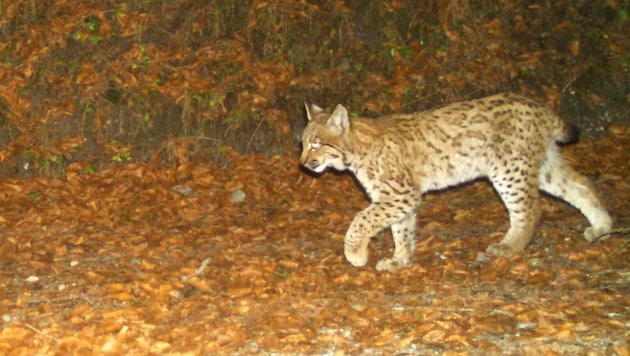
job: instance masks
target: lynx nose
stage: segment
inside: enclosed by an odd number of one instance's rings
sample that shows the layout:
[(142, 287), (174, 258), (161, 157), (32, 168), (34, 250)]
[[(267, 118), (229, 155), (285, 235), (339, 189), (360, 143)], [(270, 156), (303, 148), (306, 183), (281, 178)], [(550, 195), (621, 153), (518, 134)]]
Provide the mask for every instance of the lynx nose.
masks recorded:
[(316, 173), (322, 173), (323, 171), (326, 167), (323, 163), (322, 165), (318, 160), (311, 160), (303, 164), (308, 169)]
[(303, 163), (305, 167), (313, 171), (315, 171), (319, 164), (318, 163), (318, 162), (314, 160), (311, 160)]
[(304, 150), (303, 151), (300, 158), (300, 163), (305, 166), (307, 166), (309, 164), (308, 155), (307, 157), (307, 152), (308, 151)]

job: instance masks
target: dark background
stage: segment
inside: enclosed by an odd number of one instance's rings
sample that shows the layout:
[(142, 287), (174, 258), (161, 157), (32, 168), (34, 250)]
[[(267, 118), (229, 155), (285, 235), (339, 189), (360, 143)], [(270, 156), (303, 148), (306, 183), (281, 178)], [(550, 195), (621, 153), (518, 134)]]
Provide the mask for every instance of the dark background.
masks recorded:
[(367, 116), (422, 110), (453, 101), (473, 98), (504, 91), (514, 91), (547, 103), (589, 135), (599, 138), (610, 124), (628, 122), (630, 25), (627, 1), (478, 1), (456, 0), (424, 1), (192, 1), (131, 0), (127, 1), (16, 1), (0, 1), (0, 177), (47, 175), (63, 175), (70, 164), (88, 174), (107, 166), (147, 160), (167, 165), (201, 159), (220, 160), (228, 152), (297, 155), (299, 135), (304, 124), (302, 101), (306, 95), (327, 109), (339, 102), (348, 105), (353, 113)]

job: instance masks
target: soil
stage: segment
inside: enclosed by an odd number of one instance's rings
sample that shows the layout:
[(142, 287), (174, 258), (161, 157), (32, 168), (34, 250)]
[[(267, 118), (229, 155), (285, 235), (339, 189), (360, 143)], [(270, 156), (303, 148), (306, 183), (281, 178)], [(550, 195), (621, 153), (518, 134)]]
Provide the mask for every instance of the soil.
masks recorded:
[(391, 237), (387, 231), (371, 241), (369, 266), (355, 269), (343, 259), (343, 235), (353, 216), (368, 202), (350, 175), (329, 173), (316, 178), (299, 169), (297, 157), (242, 156), (228, 150), (223, 163), (195, 163), (169, 168), (162, 165), (134, 164), (89, 174), (77, 166), (69, 166), (65, 178), (43, 177), (2, 181), (0, 216), (2, 228), (0, 271), (0, 353), (9, 355), (56, 354), (236, 354), (315, 354), (322, 355), (435, 354), (503, 355), (508, 354), (630, 354), (630, 255), (629, 236), (630, 186), (628, 182), (630, 133), (626, 126), (612, 126), (605, 138), (588, 140), (562, 149), (575, 167), (594, 180), (620, 231), (592, 244), (580, 238), (588, 223), (578, 211), (553, 198), (543, 197), (544, 215), (536, 237), (524, 252), (508, 260), (484, 255), (486, 245), (501, 238), (508, 225), (505, 211), (489, 184), (483, 181), (426, 196), (419, 217), (414, 265), (396, 274), (376, 272), (375, 261), (392, 253)]

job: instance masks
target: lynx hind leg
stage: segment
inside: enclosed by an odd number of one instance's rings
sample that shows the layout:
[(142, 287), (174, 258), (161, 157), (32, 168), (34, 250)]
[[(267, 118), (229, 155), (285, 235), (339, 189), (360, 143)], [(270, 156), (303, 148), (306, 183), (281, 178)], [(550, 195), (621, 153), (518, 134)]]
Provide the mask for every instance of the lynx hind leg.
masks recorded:
[(595, 188), (588, 178), (578, 173), (562, 159), (562, 157), (553, 149), (549, 149), (547, 160), (542, 167), (539, 179), (540, 189), (548, 193), (564, 200), (578, 209), (579, 209), (589, 222), (591, 226), (584, 231), (583, 237), (589, 242), (594, 240), (600, 236), (611, 231), (613, 221), (599, 198)]
[(386, 258), (381, 260), (377, 263), (376, 268), (379, 271), (387, 271), (393, 273), (412, 264), (414, 248), (415, 247), (414, 240), (416, 220), (416, 213), (414, 212), (396, 223), (392, 224), (391, 228), (395, 247), (394, 255), (390, 258)]
[(533, 176), (527, 172), (520, 173), (516, 165), (507, 169), (514, 175), (510, 177), (505, 173), (505, 177), (497, 178), (499, 176), (491, 177), (491, 181), (504, 203), (509, 214), (510, 227), (504, 238), (500, 242), (489, 245), (486, 251), (490, 254), (508, 258), (518, 252), (522, 251), (529, 242), (533, 235), (541, 215), (539, 203), (539, 193), (535, 176)]

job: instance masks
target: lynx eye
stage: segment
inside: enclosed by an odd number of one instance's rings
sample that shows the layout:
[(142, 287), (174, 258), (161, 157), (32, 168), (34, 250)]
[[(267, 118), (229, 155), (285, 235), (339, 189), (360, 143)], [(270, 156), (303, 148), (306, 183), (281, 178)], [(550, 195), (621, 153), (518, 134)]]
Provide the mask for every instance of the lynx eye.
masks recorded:
[(321, 143), (319, 142), (311, 142), (309, 145), (312, 150), (319, 150), (317, 149), (321, 148)]

